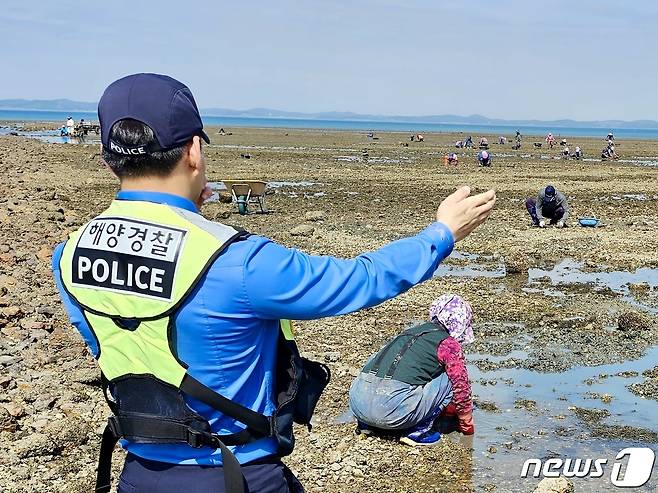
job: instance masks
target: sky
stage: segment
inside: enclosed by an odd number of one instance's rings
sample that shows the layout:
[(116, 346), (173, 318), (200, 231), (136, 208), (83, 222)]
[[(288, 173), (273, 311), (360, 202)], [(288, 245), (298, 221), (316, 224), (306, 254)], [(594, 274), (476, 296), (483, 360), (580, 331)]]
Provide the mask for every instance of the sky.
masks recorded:
[(106, 2), (75, 0), (2, 0), (0, 15), (0, 98), (98, 100), (105, 87), (116, 78), (135, 72), (168, 73), (191, 87), (200, 108), (246, 109), (260, 107), (303, 112), (340, 111), (385, 115), (479, 114), (494, 118), (519, 119), (658, 119), (658, 28), (658, 1), (565, 0), (539, 1), (527, 0), (429, 0), (222, 1), (116, 0)]

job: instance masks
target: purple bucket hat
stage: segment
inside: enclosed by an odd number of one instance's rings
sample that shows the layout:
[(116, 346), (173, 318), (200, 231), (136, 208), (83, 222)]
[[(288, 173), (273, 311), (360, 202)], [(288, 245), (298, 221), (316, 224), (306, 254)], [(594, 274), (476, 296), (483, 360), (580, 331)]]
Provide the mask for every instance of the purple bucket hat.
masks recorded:
[(460, 296), (451, 294), (444, 294), (432, 302), (429, 311), (429, 320), (433, 323), (439, 323), (443, 325), (447, 328), (449, 335), (462, 344), (469, 344), (475, 341), (472, 326), (473, 313), (471, 305)]

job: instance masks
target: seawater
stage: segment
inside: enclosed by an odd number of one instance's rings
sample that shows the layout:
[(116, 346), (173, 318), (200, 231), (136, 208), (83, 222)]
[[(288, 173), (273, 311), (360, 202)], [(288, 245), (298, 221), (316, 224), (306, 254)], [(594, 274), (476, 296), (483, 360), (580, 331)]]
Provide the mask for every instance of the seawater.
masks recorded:
[[(658, 140), (658, 128), (651, 129), (572, 127), (527, 126), (463, 124), (377, 121), (309, 119), (253, 117), (228, 117), (203, 115), (202, 118), (205, 125), (228, 128), (239, 127), (316, 129), (339, 130), (379, 131), (460, 133), (471, 134), (475, 137), (480, 134), (513, 136), (518, 129), (525, 136), (543, 136), (551, 132), (557, 137), (575, 136), (604, 138), (608, 131), (613, 130), (615, 138), (626, 139)], [(97, 121), (96, 112), (78, 112), (23, 110), (0, 110), (0, 121), (33, 121), (64, 122), (69, 115), (77, 121), (81, 119)]]

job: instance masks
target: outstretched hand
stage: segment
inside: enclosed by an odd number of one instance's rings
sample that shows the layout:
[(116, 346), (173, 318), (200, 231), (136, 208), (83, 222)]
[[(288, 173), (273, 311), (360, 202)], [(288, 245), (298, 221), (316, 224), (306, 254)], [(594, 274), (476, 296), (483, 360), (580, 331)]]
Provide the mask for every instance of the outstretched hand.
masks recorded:
[(438, 208), (436, 216), (437, 220), (445, 225), (449, 228), (453, 235), (455, 242), (462, 240), (487, 219), (491, 213), (496, 201), (496, 196), (493, 189), (470, 197), (471, 190), (469, 186), (465, 186), (460, 188), (442, 201)]

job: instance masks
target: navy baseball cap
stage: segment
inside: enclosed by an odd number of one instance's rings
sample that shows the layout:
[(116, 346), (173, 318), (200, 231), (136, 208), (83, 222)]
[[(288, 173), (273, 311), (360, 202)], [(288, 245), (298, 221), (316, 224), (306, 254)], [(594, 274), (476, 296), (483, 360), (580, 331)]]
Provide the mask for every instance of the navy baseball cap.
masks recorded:
[[(182, 83), (166, 75), (147, 73), (141, 73), (124, 77), (110, 84), (103, 93), (98, 105), (98, 113), (101, 129), (101, 141), (104, 148), (117, 154), (134, 155), (142, 155), (152, 152), (166, 150), (186, 144), (195, 134), (210, 144), (210, 139), (203, 130), (203, 124), (195, 100), (189, 88)], [(158, 146), (128, 146), (110, 139), (110, 132), (114, 124), (122, 119), (134, 119), (147, 125), (153, 130)]]
[(556, 195), (556, 191), (554, 187), (552, 185), (548, 185), (545, 189), (545, 196), (548, 197), (553, 197)]

